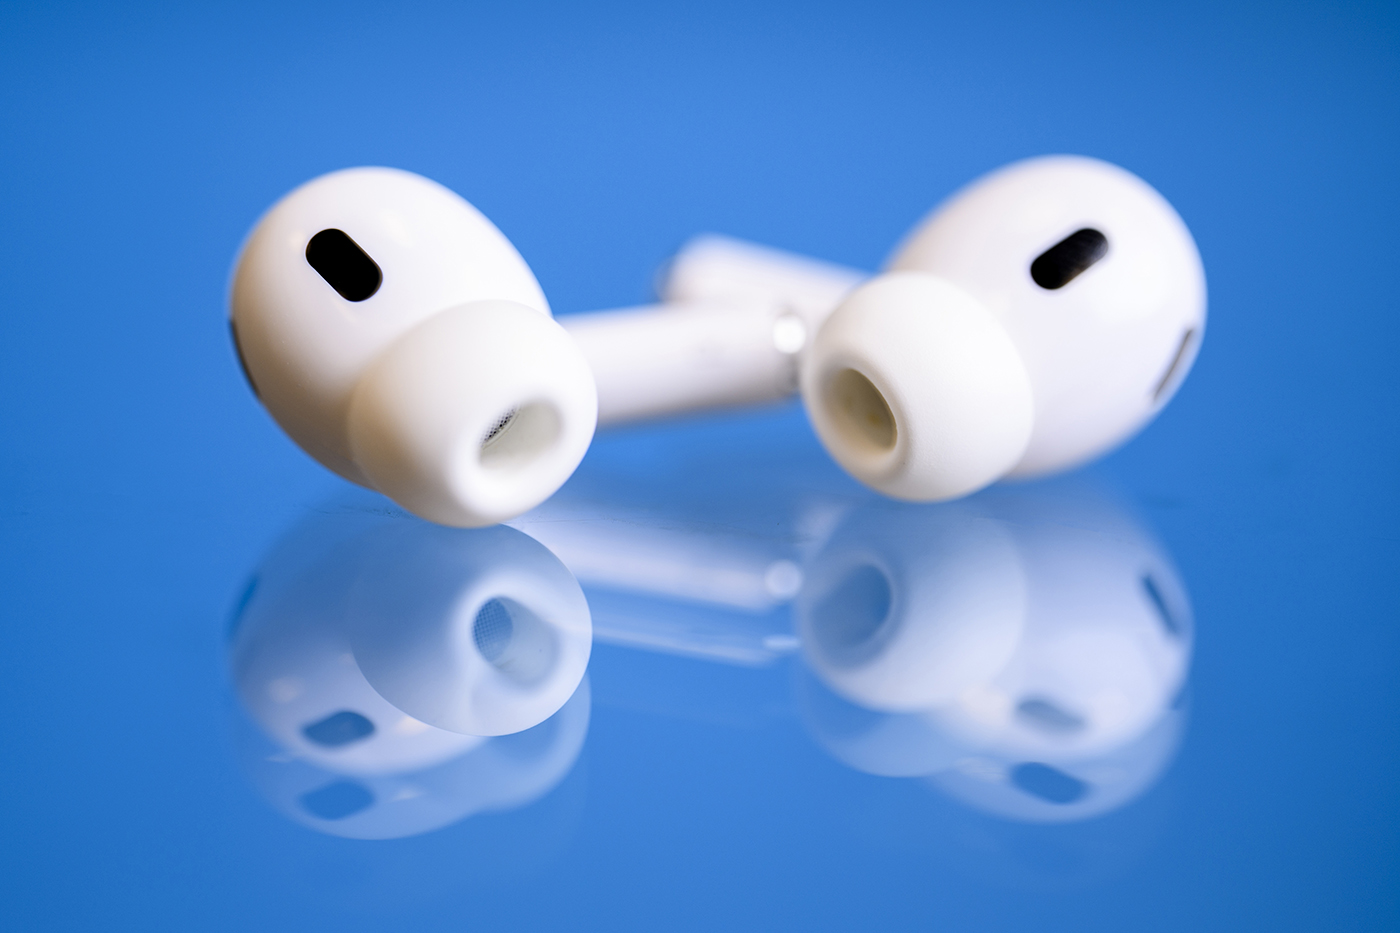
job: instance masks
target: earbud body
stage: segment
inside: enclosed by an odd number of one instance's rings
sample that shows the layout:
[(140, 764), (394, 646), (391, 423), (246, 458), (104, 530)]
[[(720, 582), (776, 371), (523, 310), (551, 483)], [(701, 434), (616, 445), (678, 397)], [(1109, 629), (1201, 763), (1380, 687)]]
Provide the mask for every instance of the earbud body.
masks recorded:
[(1084, 157), (1056, 156), (1025, 160), (989, 174), (953, 196), (914, 231), (889, 262), (889, 272), (914, 271), (946, 279), (973, 296), (1007, 332), (1024, 366), (1033, 391), (1034, 419), (1026, 450), (1006, 475), (1024, 478), (1067, 469), (1099, 456), (1133, 436), (1170, 400), (1194, 362), (1204, 331), (1206, 312), (1205, 279), (1200, 257), (1188, 229), (1170, 204), (1144, 181), (1117, 166)]
[(774, 255), (768, 249), (706, 238), (682, 251), (670, 265), (663, 295), (674, 300), (748, 302), (794, 314), (811, 336), (793, 355), (805, 407), (824, 446), (845, 469), (866, 484), (896, 498), (932, 502), (962, 496), (1004, 477), (1028, 477), (1072, 468), (1121, 444), (1150, 421), (1178, 389), (1199, 350), (1205, 322), (1205, 281), (1199, 256), (1186, 226), (1165, 199), (1134, 174), (1095, 159), (1053, 155), (1016, 163), (974, 182), (930, 215), (897, 250), (884, 273), (856, 286), (853, 270)]
[(234, 339), (249, 382), (275, 420), (308, 454), (349, 480), (376, 489), (427, 520), (455, 526), (487, 526), (522, 512), (546, 498), (572, 473), (590, 442), (596, 420), (596, 394), (589, 366), (569, 336), (554, 322), (536, 280), (513, 246), (487, 218), (451, 191), (415, 174), (386, 168), (357, 168), (324, 175), (289, 193), (261, 219), (240, 251), (229, 299)]

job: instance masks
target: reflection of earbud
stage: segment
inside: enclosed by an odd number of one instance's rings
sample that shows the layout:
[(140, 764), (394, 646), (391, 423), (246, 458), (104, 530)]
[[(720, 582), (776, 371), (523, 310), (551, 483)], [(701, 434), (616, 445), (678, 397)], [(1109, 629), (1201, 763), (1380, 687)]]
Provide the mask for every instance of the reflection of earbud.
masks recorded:
[(596, 419), (596, 392), (589, 366), (567, 333), (553, 321), (536, 280), (517, 252), (492, 223), (456, 194), (422, 177), (391, 169), (365, 168), (335, 172), (309, 182), (283, 198), (261, 219), (244, 245), (234, 273), (230, 300), (234, 340), (250, 383), (275, 420), (312, 456), (344, 477), (379, 490), (410, 510), (433, 521), (456, 526), (485, 526), (528, 510), (554, 492), (573, 472), (591, 440)]
[(1006, 476), (1032, 476), (1077, 465), (1126, 440), (1157, 413), (1183, 380), (1198, 350), (1205, 322), (1205, 285), (1200, 260), (1189, 232), (1171, 206), (1147, 184), (1122, 169), (1084, 157), (1045, 157), (1011, 165), (974, 183), (922, 222), (894, 257), (885, 273), (858, 287), (830, 310), (842, 284), (853, 285), (856, 277), (745, 246), (703, 241), (680, 254), (670, 267), (665, 293), (673, 301), (785, 302), (815, 335), (801, 357), (801, 388), (812, 423), (832, 456), (856, 478), (894, 497), (923, 501), (958, 497)]
[[(795, 488), (751, 502), (725, 487), (666, 508), (644, 504), (626, 479), (611, 491), (595, 481), (586, 498), (568, 491), (518, 524), (547, 543), (588, 587), (600, 641), (756, 668), (771, 667), (798, 648), (807, 664), (796, 680), (799, 706), (813, 738), (839, 761), (871, 774), (926, 779), (976, 808), (1023, 821), (1067, 821), (1107, 812), (1135, 798), (1156, 780), (1170, 761), (1185, 718), (1177, 700), (1189, 667), (1193, 628), (1189, 600), (1169, 559), (1152, 536), (1113, 495), (1082, 479), (994, 489), (955, 504), (916, 505)], [(790, 599), (792, 628), (780, 609)]]
[(1010, 530), (1024, 570), (1028, 594), (1027, 625), (1016, 655), (1007, 666), (938, 714), (947, 728), (973, 744), (1003, 747), (1023, 756), (1092, 754), (1120, 745), (1143, 733), (1168, 707), (1182, 687), (1194, 635), (1189, 602), (1173, 566), (1150, 535), (1107, 500), (1080, 496), (1045, 500), (1009, 491), (985, 499), (984, 512)]
[(590, 611), (576, 580), (550, 551), (524, 534), (504, 526), (470, 532), (406, 523), (367, 542), (350, 600), (348, 620), (356, 659), (368, 682), (390, 702), (424, 722), (452, 731), (475, 735), (503, 735), (521, 731), (551, 715), (573, 693), (584, 675), (591, 649)]
[(229, 648), (240, 703), (280, 755), (257, 755), (254, 770), (271, 798), (299, 820), (341, 835), (383, 837), (421, 832), (480, 810), (518, 805), (536, 797), (562, 778), (581, 748), (588, 717), (586, 686), (580, 686), (592, 642), (587, 608), (575, 580), (543, 546), (507, 527), (462, 532), (358, 510), (317, 515), (290, 532), (262, 561), (243, 600)]
[(1048, 751), (1033, 753), (1006, 747), (955, 746), (963, 753), (948, 767), (927, 774), (929, 783), (950, 796), (978, 809), (1009, 819), (1035, 823), (1061, 823), (1086, 819), (1119, 809), (1143, 794), (1156, 782), (1175, 754), (1184, 725), (1185, 710), (1170, 706), (1158, 710), (1155, 718), (1145, 723), (1145, 731), (1129, 736), (1119, 744), (1104, 745), (1092, 752)]
[[(841, 760), (875, 774), (929, 777), (957, 797), (1012, 818), (1051, 821), (1081, 818), (1118, 807), (1147, 787), (1170, 758), (1181, 723), (1174, 706), (1189, 660), (1192, 630), (1189, 603), (1170, 563), (1149, 536), (1109, 501), (1070, 489), (1055, 497), (1017, 490), (983, 495), (959, 508), (863, 510), (836, 531), (812, 567), (877, 568), (886, 581), (897, 579), (888, 566), (921, 567), (924, 579), (945, 580), (944, 587), (902, 586), (907, 599), (827, 604), (825, 591), (840, 593), (840, 579), (872, 573), (860, 568), (818, 574), (833, 582), (798, 601), (799, 629), (815, 674), (839, 699), (813, 684), (804, 693), (808, 719), (819, 740)], [(834, 665), (828, 644), (835, 639), (851, 662)], [(850, 648), (840, 641), (849, 630), (865, 635)], [(939, 636), (948, 630), (967, 634), (961, 641)], [(1017, 613), (1008, 623), (994, 609)]]
[(862, 705), (884, 711), (920, 710), (953, 700), (996, 674), (1008, 663), (1022, 636), (1027, 599), (1021, 565), (1012, 542), (1002, 527), (959, 512), (875, 507), (849, 517), (803, 574), (809, 582), (796, 602), (797, 629), (808, 663), (835, 691)]
[[(590, 693), (586, 678), (565, 705), (549, 719), (527, 730), (508, 736), (476, 739), (456, 754), (424, 767), (364, 772), (341, 770), (321, 760), (297, 757), (245, 726), (238, 732), (239, 755), (253, 783), (273, 806), (295, 822), (331, 835), (364, 839), (386, 839), (418, 835), (453, 824), (475, 814), (520, 808), (544, 796), (568, 775), (581, 752), (589, 725)], [(442, 731), (426, 727), (418, 735), (427, 737)]]

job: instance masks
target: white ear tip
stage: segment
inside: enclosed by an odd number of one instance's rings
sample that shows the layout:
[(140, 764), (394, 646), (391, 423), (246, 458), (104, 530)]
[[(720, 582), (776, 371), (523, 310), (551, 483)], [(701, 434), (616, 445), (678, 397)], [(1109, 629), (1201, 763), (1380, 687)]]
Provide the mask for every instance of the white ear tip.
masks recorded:
[(936, 276), (913, 271), (881, 275), (851, 294), (821, 328), (803, 367), (803, 398), (816, 431), (833, 457), (859, 480), (890, 496), (917, 501), (938, 501), (966, 495), (999, 479), (1019, 461), (1030, 438), (1034, 409), (1030, 380), (1012, 340), (992, 314), (964, 291)]
[(551, 496), (574, 471), (587, 449), (596, 426), (597, 398), (591, 370), (568, 334), (548, 315), (511, 301), (482, 301), (452, 308), (431, 317), (395, 342), (361, 377), (352, 396), (349, 411), (349, 440), (354, 459), (374, 487), (417, 515), (437, 523), (460, 527), (484, 527), (523, 513)]

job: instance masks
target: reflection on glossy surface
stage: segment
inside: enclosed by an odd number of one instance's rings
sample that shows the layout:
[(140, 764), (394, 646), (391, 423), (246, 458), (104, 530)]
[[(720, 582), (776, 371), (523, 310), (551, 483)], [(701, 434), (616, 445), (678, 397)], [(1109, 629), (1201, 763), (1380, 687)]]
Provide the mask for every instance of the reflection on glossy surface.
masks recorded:
[(977, 811), (1023, 822), (1070, 822), (1114, 811), (1150, 787), (1172, 759), (1184, 724), (1179, 702), (1193, 642), (1190, 605), (1170, 559), (1112, 495), (1081, 481), (998, 489), (950, 506), (914, 506), (864, 498), (795, 496), (711, 505), (692, 499), (690, 509), (639, 507), (625, 497), (560, 500), (520, 521), (522, 527), (459, 532), (369, 511), (330, 512), (305, 522), (266, 558), (242, 610), (231, 648), (240, 699), (277, 750), (247, 753), (259, 787), (298, 821), (350, 835), (395, 835), (531, 799), (562, 778), (579, 752), (587, 722), (587, 688), (575, 692), (589, 655), (590, 610), (565, 560), (586, 585), (600, 641), (781, 672), (774, 662), (794, 657), (796, 707), (813, 740), (844, 765), (873, 775), (916, 779)]
[(1026, 583), (1014, 544), (1004, 529), (959, 507), (936, 509), (909, 507), (890, 509), (872, 505), (849, 516), (807, 568), (808, 583), (796, 602), (798, 629), (807, 662), (829, 686), (859, 705), (890, 712), (917, 710), (948, 703), (976, 688), (1007, 665), (1023, 636), (1027, 606)]
[(791, 654), (797, 648), (789, 613), (791, 601), (804, 588), (804, 565), (851, 506), (851, 498), (784, 488), (782, 475), (767, 476), (759, 488), (738, 488), (726, 483), (716, 490), (650, 502), (624, 482), (602, 483), (585, 496), (569, 487), (539, 508), (512, 523), (550, 548), (585, 585), (598, 641), (733, 664), (763, 667)]
[(298, 821), (337, 835), (381, 839), (424, 832), (481, 811), (517, 807), (545, 793), (567, 774), (582, 747), (588, 720), (589, 692), (582, 680), (592, 642), (587, 606), (573, 577), (544, 547), (509, 527), (462, 532), (413, 520), (352, 509), (317, 515), (296, 527), (266, 556), (241, 600), (230, 642), (231, 663), (240, 703), (258, 728), (241, 730), (240, 751), (257, 785), (278, 808)]
[[(817, 690), (808, 691), (807, 718), (825, 746), (850, 765), (879, 775), (927, 776), (943, 791), (975, 807), (1017, 820), (1048, 821), (1076, 820), (1118, 808), (1148, 787), (1172, 757), (1181, 728), (1181, 712), (1173, 708), (1189, 664), (1192, 630), (1190, 608), (1177, 574), (1154, 540), (1108, 498), (1067, 487), (1058, 495), (1011, 489), (991, 492), (958, 509), (933, 511), (874, 508), (850, 516), (812, 565), (829, 584), (798, 602), (799, 629), (813, 669), (824, 685), (866, 713), (856, 716), (835, 698), (816, 701)], [(848, 610), (838, 589), (862, 572), (888, 581), (889, 598), (873, 584)]]
[(448, 731), (477, 735), (508, 735), (537, 724), (555, 712), (573, 692), (584, 674), (591, 647), (591, 623), (587, 604), (575, 579), (547, 549), (511, 528), (495, 527), (467, 533), (407, 520), (359, 542), (359, 569), (346, 606), (356, 659), (366, 678), (383, 697), (420, 720)]
[[(1063, 823), (1109, 812), (1137, 797), (1156, 780), (1174, 755), (1184, 719), (1178, 703), (1192, 652), (1192, 612), (1177, 573), (1157, 542), (1110, 493), (1082, 480), (991, 490), (964, 502), (938, 506), (772, 497), (743, 526), (731, 503), (695, 503), (689, 512), (635, 509), (623, 503), (571, 503), (566, 495), (520, 526), (553, 545), (589, 588), (600, 640), (729, 662), (766, 664), (799, 646), (808, 669), (797, 676), (799, 709), (813, 737), (834, 757), (868, 774), (919, 779), (980, 811), (1019, 821)], [(782, 593), (763, 588), (773, 566), (790, 567)], [(774, 612), (790, 599), (791, 623)], [(754, 530), (785, 526), (789, 537)], [(747, 645), (747, 650), (718, 651), (715, 645)]]
[[(275, 808), (294, 821), (330, 835), (364, 839), (404, 838), (444, 827), (475, 814), (520, 808), (545, 795), (566, 777), (583, 749), (591, 705), (586, 678), (565, 705), (545, 722), (513, 735), (493, 737), (454, 736), (461, 743), (454, 754), (439, 754), (449, 733), (419, 724), (422, 732), (393, 739), (399, 750), (410, 749), (432, 765), (395, 770), (386, 762), (374, 761), (375, 767), (365, 772), (351, 764), (342, 770), (327, 761), (330, 756), (302, 757), (274, 743), (246, 723), (239, 724), (238, 754), (252, 782)], [(376, 759), (373, 752), (357, 754), (358, 759)], [(387, 731), (374, 725), (374, 735)]]

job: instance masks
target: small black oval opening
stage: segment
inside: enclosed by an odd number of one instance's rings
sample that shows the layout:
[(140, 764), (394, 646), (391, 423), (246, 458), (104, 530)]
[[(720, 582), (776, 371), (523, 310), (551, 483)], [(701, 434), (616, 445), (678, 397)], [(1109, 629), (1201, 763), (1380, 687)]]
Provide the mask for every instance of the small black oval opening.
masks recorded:
[(1071, 234), (1037, 257), (1032, 263), (1030, 269), (1031, 276), (1037, 285), (1048, 290), (1059, 289), (1066, 285), (1104, 257), (1108, 250), (1108, 239), (1100, 231), (1090, 228), (1083, 228)]
[(364, 301), (376, 293), (382, 281), (381, 270), (371, 257), (343, 231), (332, 227), (319, 232), (308, 242), (305, 253), (308, 263), (346, 300), (355, 302)]

